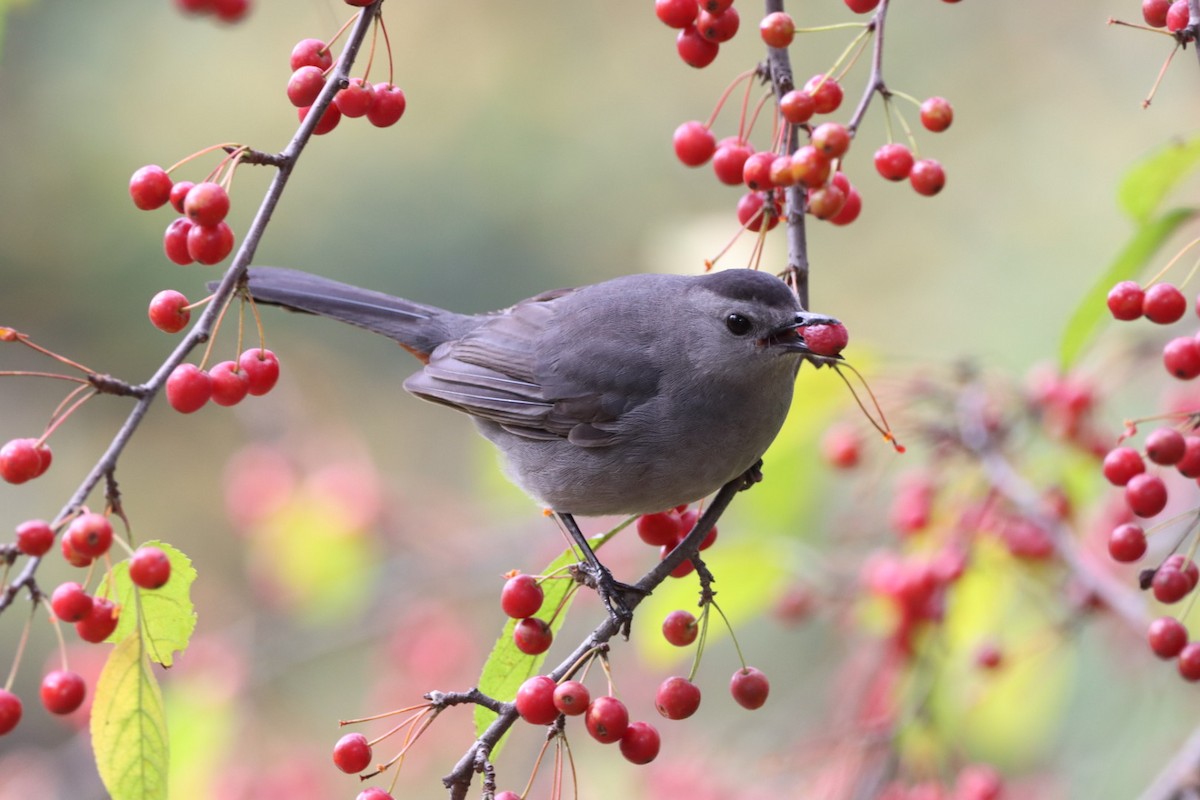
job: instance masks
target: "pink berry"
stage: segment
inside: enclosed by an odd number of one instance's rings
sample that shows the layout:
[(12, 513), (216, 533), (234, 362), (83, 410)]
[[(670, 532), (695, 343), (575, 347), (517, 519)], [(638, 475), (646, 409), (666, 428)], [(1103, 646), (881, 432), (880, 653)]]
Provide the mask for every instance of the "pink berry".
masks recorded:
[(944, 98), (935, 96), (927, 99), (920, 104), (920, 119), (925, 128), (933, 132), (942, 132), (949, 128), (953, 120), (953, 110), (949, 101)]
[(684, 719), (693, 715), (699, 707), (701, 700), (701, 693), (698, 687), (686, 678), (679, 676), (674, 676), (667, 679), (659, 686), (655, 698), (655, 707), (663, 717), (674, 720)]
[(406, 109), (406, 97), (404, 93), (397, 85), (389, 84), (375, 84), (374, 89), (374, 95), (370, 106), (366, 113), (366, 117), (371, 124), (377, 127), (388, 127), (399, 121)]
[(95, 597), (87, 615), (75, 623), (77, 634), (85, 641), (92, 643), (99, 643), (107, 640), (116, 628), (119, 620), (118, 611), (113, 602), (105, 598)]
[(622, 755), (627, 760), (635, 764), (641, 765), (649, 763), (655, 759), (660, 751), (661, 739), (657, 730), (647, 722), (641, 721), (630, 722), (620, 740), (619, 748)]
[(1190, 18), (1190, 14), (1186, 0), (1175, 0), (1168, 9), (1165, 19), (1165, 25), (1168, 31), (1173, 33), (1184, 29), (1187, 25)]
[(102, 514), (91, 512), (76, 517), (67, 528), (65, 535), (75, 551), (88, 558), (97, 558), (105, 554), (110, 548), (113, 538), (113, 528), (108, 518)]
[(609, 744), (619, 741), (626, 731), (629, 721), (627, 709), (621, 701), (612, 696), (603, 696), (593, 700), (589, 706), (585, 715), (585, 727), (593, 738), (602, 743)]
[(1163, 660), (1177, 657), (1189, 640), (1187, 629), (1177, 618), (1167, 616), (1157, 618), (1151, 622), (1148, 631), (1148, 640), (1152, 651)]
[(44, 676), (40, 689), (40, 698), (45, 708), (52, 713), (60, 715), (70, 714), (81, 706), (86, 696), (86, 684), (81, 676), (76, 673), (65, 670), (54, 670)]
[[(328, 133), (334, 129), (340, 121), (341, 117), (341, 113), (337, 106), (331, 103), (325, 110), (313, 130), (313, 135), (323, 135)], [(302, 121), (306, 119), (312, 106), (306, 106), (298, 109), (298, 118)]]
[(1167, 489), (1162, 479), (1154, 475), (1142, 473), (1132, 477), (1125, 487), (1125, 497), (1128, 505), (1135, 515), (1145, 518), (1154, 516), (1165, 508), (1167, 500)]
[(19, 551), (26, 555), (34, 557), (40, 557), (50, 550), (54, 541), (54, 532), (46, 521), (34, 519), (23, 522), (16, 527), (16, 544)]
[(1200, 376), (1200, 342), (1190, 336), (1172, 338), (1163, 348), (1163, 363), (1168, 373), (1180, 380), (1190, 380)]
[(212, 265), (218, 263), (224, 259), (232, 252), (235, 240), (232, 230), (228, 224), (222, 221), (210, 226), (193, 224), (187, 234), (187, 251), (191, 258), (203, 265)]
[(921, 195), (930, 196), (937, 195), (945, 186), (945, 173), (941, 164), (933, 159), (921, 159), (915, 161), (909, 176), (910, 185)]
[(812, 96), (814, 101), (814, 109), (816, 113), (825, 114), (833, 113), (841, 105), (843, 98), (843, 91), (839, 83), (833, 77), (827, 78), (822, 74), (817, 74), (810, 78), (804, 86), (804, 90)]
[[(673, 138), (674, 150), (678, 159), (688, 167), (698, 167), (708, 162), (712, 158), (716, 148), (716, 140), (710, 130), (698, 121), (690, 121), (682, 124), (676, 129)], [(694, 10), (695, 4), (689, 0), (689, 4)]]
[(1142, 11), (1144, 20), (1148, 26), (1159, 28), (1165, 27), (1167, 23), (1167, 17), (1168, 11), (1172, 4), (1172, 0), (1142, 0)]
[(698, 69), (709, 66), (719, 53), (719, 44), (704, 38), (693, 24), (681, 30), (677, 36), (676, 43), (676, 49), (681, 59), (688, 65)]
[(132, 582), (141, 588), (151, 590), (160, 588), (168, 582), (171, 571), (171, 564), (167, 555), (159, 548), (152, 546), (144, 546), (137, 549), (131, 557), (129, 564), (129, 575)]
[(681, 29), (689, 27), (696, 19), (699, 9), (695, 0), (655, 0), (655, 13), (662, 22), (670, 28)]
[(16, 728), (20, 721), (23, 713), (23, 707), (19, 697), (6, 689), (0, 688), (0, 736), (6, 735)]
[(374, 86), (357, 77), (349, 79), (349, 85), (335, 95), (334, 102), (344, 117), (357, 118), (367, 115), (374, 101)]
[(214, 403), (226, 407), (235, 405), (243, 400), (249, 392), (249, 380), (246, 372), (233, 361), (223, 361), (213, 366), (209, 371), (212, 390), (211, 398)]
[(1145, 533), (1141, 527), (1133, 523), (1124, 523), (1115, 527), (1110, 536), (1108, 542), (1108, 549), (1111, 557), (1116, 561), (1123, 563), (1133, 563), (1140, 559), (1146, 552), (1147, 544)]
[(1145, 290), (1143, 300), (1143, 314), (1151, 321), (1158, 324), (1171, 324), (1182, 318), (1187, 310), (1187, 301), (1181, 291), (1172, 284), (1158, 283)]
[(1131, 478), (1145, 471), (1145, 464), (1140, 454), (1131, 447), (1116, 447), (1105, 455), (1102, 466), (1103, 475), (1113, 486), (1125, 486)]
[(663, 636), (669, 643), (678, 647), (688, 646), (696, 640), (699, 630), (695, 616), (686, 610), (676, 610), (669, 613), (664, 620), (662, 627)]
[(230, 208), (230, 200), (226, 189), (219, 184), (206, 181), (193, 186), (185, 197), (183, 205), (185, 214), (196, 226), (215, 226), (225, 218)]
[[(894, 181), (899, 181), (907, 179), (911, 173), (914, 162), (914, 158), (911, 152), (905, 145), (897, 143), (890, 143), (880, 147), (874, 155), (874, 164), (878, 173), (887, 180)], [(1139, 317), (1140, 315), (1140, 302), (1139, 304)]]
[(249, 383), (249, 394), (253, 396), (260, 396), (269, 392), (278, 381), (280, 370), (278, 359), (272, 351), (264, 348), (252, 348), (243, 352), (238, 359), (238, 365), (246, 373)]
[(132, 199), (136, 207), (143, 210), (150, 210), (158, 208), (166, 204), (169, 200), (172, 186), (172, 182), (166, 171), (156, 165), (149, 165), (140, 168), (134, 172), (130, 180), (129, 191)]
[(211, 378), (194, 364), (185, 363), (176, 367), (168, 378), (165, 387), (168, 403), (176, 410), (182, 413), (192, 413), (200, 409), (211, 399), (212, 393)]
[(781, 114), (787, 122), (797, 125), (807, 122), (815, 112), (815, 102), (811, 94), (802, 90), (790, 90), (780, 99), (779, 108)]
[(736, 34), (740, 26), (740, 17), (736, 9), (731, 6), (717, 12), (711, 12), (706, 9), (701, 10), (694, 26), (701, 36), (708, 41), (720, 44), (731, 40)]
[(313, 66), (302, 66), (294, 71), (287, 84), (286, 91), (287, 96), (292, 105), (298, 108), (310, 106), (315, 102), (325, 84), (325, 75), (320, 68)]
[(800, 333), (808, 347), (817, 355), (828, 356), (838, 355), (848, 344), (848, 332), (843, 324), (829, 324), (811, 325), (801, 329)]
[(764, 705), (769, 693), (769, 681), (763, 673), (754, 667), (746, 667), (735, 672), (731, 679), (730, 690), (734, 700), (747, 709), (754, 710)]
[(1127, 281), (1118, 282), (1109, 292), (1107, 296), (1107, 305), (1113, 317), (1118, 320), (1129, 321), (1138, 319), (1143, 315), (1144, 293), (1137, 281)]
[(332, 66), (332, 55), (323, 41), (311, 38), (300, 40), (294, 47), (290, 57), (290, 68), (294, 71), (306, 65), (314, 66), (324, 70)]
[(648, 545), (655, 546), (674, 545), (685, 532), (681, 528), (679, 516), (673, 511), (667, 511), (641, 515), (635, 523), (636, 530), (640, 539)]
[(590, 703), (590, 694), (586, 686), (576, 680), (568, 680), (558, 685), (554, 691), (553, 700), (556, 709), (567, 716), (577, 716), (585, 713)]
[(535, 675), (526, 680), (517, 691), (515, 701), (516, 710), (524, 720), (532, 724), (545, 725), (552, 723), (557, 717), (559, 712), (554, 703), (555, 682), (546, 675)]
[(58, 586), (51, 595), (50, 605), (51, 609), (60, 621), (72, 623), (77, 622), (85, 618), (91, 610), (93, 603), (93, 598), (87, 594), (83, 587), (77, 582), (66, 582)]
[(346, 734), (340, 738), (334, 747), (332, 756), (334, 764), (342, 771), (349, 774), (356, 774), (362, 772), (370, 765), (372, 757), (372, 748), (363, 734), (355, 732)]
[(153, 325), (158, 329), (167, 333), (177, 333), (187, 326), (190, 320), (190, 312), (187, 308), (188, 300), (183, 294), (175, 290), (167, 289), (159, 292), (152, 298), (148, 310), (148, 316)]
[(516, 646), (521, 652), (530, 655), (538, 655), (547, 651), (551, 646), (553, 639), (553, 633), (548, 623), (536, 617), (530, 617), (519, 621), (514, 628), (513, 639)]
[(183, 216), (171, 222), (164, 233), (163, 247), (165, 255), (173, 262), (180, 265), (189, 265), (195, 262), (188, 249), (188, 236), (193, 226), (192, 222)]
[(778, 11), (766, 15), (760, 22), (760, 35), (763, 41), (768, 47), (777, 48), (786, 48), (792, 43), (795, 33), (795, 25), (792, 17), (786, 12)]
[(1185, 454), (1185, 442), (1184, 437), (1177, 429), (1164, 427), (1152, 431), (1146, 438), (1145, 446), (1147, 458), (1158, 465), (1172, 466), (1179, 462)]
[(505, 614), (516, 619), (531, 617), (539, 611), (544, 600), (544, 592), (537, 579), (533, 576), (525, 574), (517, 574), (507, 580), (502, 589), (501, 596), (501, 607)]

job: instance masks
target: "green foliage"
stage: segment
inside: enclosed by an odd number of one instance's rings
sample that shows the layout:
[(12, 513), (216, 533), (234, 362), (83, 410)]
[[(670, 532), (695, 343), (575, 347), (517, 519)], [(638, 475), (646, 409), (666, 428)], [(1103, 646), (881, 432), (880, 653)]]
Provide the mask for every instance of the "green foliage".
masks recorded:
[(97, 682), (91, 718), (91, 736), (99, 775), (113, 800), (154, 800), (168, 797), (168, 738), (161, 691), (151, 669), (146, 643), (149, 635), (131, 631), (114, 648)]
[[(515, 697), (517, 690), (524, 681), (538, 672), (545, 660), (546, 654), (530, 656), (517, 649), (513, 640), (513, 633), (517, 620), (509, 619), (505, 625), (483, 668), (478, 685), (481, 692), (502, 701), (510, 701)], [(568, 597), (568, 592), (575, 583), (565, 577), (546, 580), (541, 584), (544, 592), (543, 613), (548, 614), (562, 605), (550, 626), (556, 636), (566, 618), (573, 596)], [(547, 565), (541, 575), (565, 575), (566, 568), (578, 562), (579, 558), (574, 549), (568, 549)], [(474, 719), (477, 737), (489, 726), (496, 716), (493, 712), (481, 706), (476, 706)], [(607, 532), (589, 540), (593, 550), (597, 550), (617, 533), (629, 524), (630, 519)], [(493, 757), (499, 751), (498, 747), (493, 750)]]
[(1187, 142), (1169, 144), (1134, 165), (1125, 175), (1118, 190), (1118, 200), (1122, 209), (1137, 226), (1132, 237), (1085, 295), (1068, 322), (1060, 343), (1059, 354), (1060, 367), (1065, 371), (1070, 368), (1088, 347), (1108, 315), (1105, 300), (1108, 291), (1119, 281), (1135, 278), (1167, 239), (1183, 224), (1196, 216), (1197, 209), (1188, 207), (1174, 208), (1158, 212), (1166, 197), (1184, 178), (1200, 164), (1200, 137)]
[(195, 627), (196, 616), (190, 596), (190, 588), (197, 575), (188, 557), (170, 545), (159, 541), (146, 543), (160, 548), (171, 562), (171, 578), (163, 587), (155, 590), (144, 590), (135, 586), (130, 579), (128, 561), (122, 561), (113, 567), (111, 581), (103, 584), (98, 594), (114, 600), (122, 610), (117, 628), (107, 641), (120, 642), (128, 638), (136, 625), (140, 625), (148, 657), (166, 667), (172, 666), (174, 652), (185, 650)]

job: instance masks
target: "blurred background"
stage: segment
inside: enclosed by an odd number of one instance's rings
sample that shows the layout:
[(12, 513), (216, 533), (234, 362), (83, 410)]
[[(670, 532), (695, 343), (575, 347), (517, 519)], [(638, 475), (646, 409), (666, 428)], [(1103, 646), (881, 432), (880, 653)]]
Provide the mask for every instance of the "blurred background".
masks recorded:
[[(164, 677), (173, 748), (172, 797), (353, 797), (359, 785), (328, 765), (338, 721), (416, 702), (426, 690), (469, 688), (504, 620), (496, 602), (506, 570), (537, 571), (563, 548), (554, 526), (500, 476), (495, 455), (459, 416), (404, 395), (400, 385), (414, 363), (390, 343), (335, 324), (266, 310), (267, 343), (283, 362), (282, 384), (268, 396), (183, 417), (156, 403), (116, 473), (136, 538), (169, 540), (194, 559), (199, 620), (193, 646)], [(406, 116), (390, 130), (349, 119), (304, 152), (255, 261), (296, 267), (462, 311), (489, 311), (550, 287), (597, 281), (633, 271), (699, 272), (737, 230), (732, 211), (741, 192), (676, 162), (670, 136), (681, 121), (707, 118), (726, 83), (761, 57), (756, 8), (742, 4), (742, 32), (705, 71), (686, 67), (647, 4), (517, 2), (498, 4), (385, 4), (397, 82), (409, 98)], [(1170, 46), (1166, 38), (1105, 25), (1110, 16), (1139, 21), (1138, 3), (943, 2), (895, 2), (887, 27), (886, 78), (893, 90), (950, 98), (957, 116), (946, 134), (917, 133), (921, 153), (946, 165), (947, 189), (931, 200), (876, 176), (869, 157), (884, 140), (881, 104), (873, 106), (844, 167), (864, 196), (861, 218), (848, 228), (809, 224), (812, 306), (847, 323), (854, 363), (906, 371), (968, 357), (1016, 376), (1053, 357), (1068, 315), (1132, 230), (1115, 205), (1115, 183), (1133, 160), (1196, 127), (1197, 70), (1193, 53), (1181, 53), (1149, 110), (1140, 107)], [(291, 47), (303, 37), (329, 38), (349, 13), (335, 0), (259, 0), (248, 18), (233, 27), (179, 14), (170, 1), (101, 3), (8, 3), (0, 64), (0, 321), (93, 368), (136, 383), (147, 378), (175, 344), (146, 321), (148, 298), (168, 286), (198, 299), (220, 267), (176, 267), (161, 255), (161, 235), (172, 214), (134, 210), (126, 192), (130, 173), (227, 140), (278, 152), (298, 124), (284, 93)], [(772, 675), (772, 702), (754, 714), (732, 705), (724, 683), (739, 661), (726, 635), (714, 635), (698, 677), (706, 702), (690, 723), (663, 723), (664, 754), (650, 766), (610, 768), (615, 754), (578, 735), (575, 752), (584, 797), (814, 797), (787, 777), (843, 745), (823, 739), (847, 649), (840, 612), (794, 626), (772, 612), (796, 577), (837, 554), (836, 510), (815, 504), (835, 483), (811, 451), (820, 431), (854, 402), (828, 371), (801, 375), (799, 413), (766, 461), (766, 484), (736, 501), (711, 561), (746, 658)], [(1089, 630), (1043, 672), (1004, 735), (977, 737), (972, 754), (1035, 780), (1035, 797), (1135, 797), (1196, 719), (1196, 695), (1115, 630)], [(50, 718), (35, 702), (40, 671), (57, 656), (54, 635), (40, 612), (14, 688), (26, 701), (26, 721), (0, 744), (0, 798), (102, 798), (81, 721)], [(54, 468), (26, 487), (0, 486), (0, 523), (54, 516), (121, 423), (129, 404), (102, 397), (67, 422), (53, 438)], [(631, 642), (613, 648), (617, 683), (636, 718), (653, 719), (653, 688), (667, 674), (686, 674), (691, 656), (658, 643), (655, 629), (667, 609), (692, 605), (694, 585), (680, 583), (641, 612)], [(439, 796), (438, 780), (470, 742), (468, 713), (448, 711), (405, 765), (397, 796)], [(0, 439), (37, 435), (64, 392), (57, 382), (1, 379)], [(800, 81), (830, 65), (852, 34), (836, 31), (801, 35), (791, 50)], [(240, 240), (270, 178), (269, 169), (242, 167), (233, 185), (231, 223)], [(521, 790), (542, 736), (519, 729), (501, 760), (502, 788)], [(627, 536), (605, 549), (619, 576), (634, 577), (653, 564), (654, 553)], [(842, 2), (827, 0), (790, 9), (802, 26), (851, 20)], [(5, 675), (25, 614), (22, 602), (0, 618), (0, 675)], [(599, 619), (599, 605), (582, 597), (550, 660)], [(73, 666), (97, 670), (108, 646), (71, 647)], [(0, 369), (45, 368), (47, 363), (5, 348)], [(848, 77), (844, 120), (866, 80), (865, 59)], [(39, 574), (44, 588), (76, 577), (54, 558)], [(770, 237), (764, 267), (783, 268), (782, 235)], [(736, 132), (736, 99), (713, 128), (719, 138)], [(232, 326), (215, 343), (215, 360), (236, 355)], [(199, 182), (216, 162), (209, 156), (177, 174)], [(384, 81), (388, 65), (379, 51), (370, 78)], [(880, 444), (872, 455), (885, 474), (892, 455)], [(722, 264), (745, 265), (745, 241)]]

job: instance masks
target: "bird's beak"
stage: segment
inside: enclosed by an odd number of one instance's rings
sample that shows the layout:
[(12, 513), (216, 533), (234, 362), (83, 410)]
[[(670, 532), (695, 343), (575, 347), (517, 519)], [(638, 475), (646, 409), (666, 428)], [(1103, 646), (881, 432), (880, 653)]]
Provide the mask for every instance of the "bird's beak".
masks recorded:
[(787, 351), (808, 354), (812, 354), (800, 332), (802, 328), (814, 325), (833, 325), (840, 324), (839, 320), (825, 315), (802, 311), (797, 313), (792, 322), (773, 331), (762, 343), (768, 346), (777, 347)]

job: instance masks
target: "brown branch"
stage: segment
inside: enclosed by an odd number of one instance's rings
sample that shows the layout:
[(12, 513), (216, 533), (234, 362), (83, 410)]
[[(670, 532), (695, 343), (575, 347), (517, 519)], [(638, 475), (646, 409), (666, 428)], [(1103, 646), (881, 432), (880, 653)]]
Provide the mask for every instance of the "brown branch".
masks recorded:
[[(56, 527), (80, 508), (102, 478), (114, 473), (118, 460), (172, 371), (185, 360), (192, 350), (212, 337), (219, 313), (235, 290), (251, 261), (297, 161), (323, 114), (344, 82), (383, 0), (377, 0), (371, 6), (364, 8), (351, 33), (341, 57), (331, 72), (319, 96), (287, 146), (273, 162), (278, 169), (242, 242), (205, 311), (177, 347), (170, 353), (150, 379), (138, 386), (131, 386), (106, 376), (88, 374), (89, 381), (100, 390), (137, 397), (138, 401), (104, 452), (55, 518), (52, 527)], [(41, 558), (30, 558), (16, 578), (0, 594), (0, 613), (10, 606), (19, 592), (25, 587), (35, 601), (39, 597), (34, 579)]]

